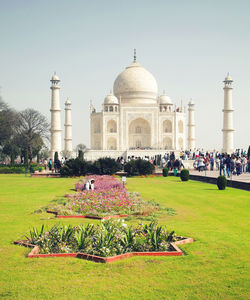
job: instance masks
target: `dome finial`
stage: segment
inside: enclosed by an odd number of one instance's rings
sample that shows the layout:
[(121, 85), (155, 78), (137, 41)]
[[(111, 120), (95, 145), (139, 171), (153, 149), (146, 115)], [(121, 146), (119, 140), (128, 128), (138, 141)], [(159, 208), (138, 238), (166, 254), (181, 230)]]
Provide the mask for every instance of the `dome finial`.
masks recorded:
[(136, 49), (134, 49), (134, 62), (136, 62)]

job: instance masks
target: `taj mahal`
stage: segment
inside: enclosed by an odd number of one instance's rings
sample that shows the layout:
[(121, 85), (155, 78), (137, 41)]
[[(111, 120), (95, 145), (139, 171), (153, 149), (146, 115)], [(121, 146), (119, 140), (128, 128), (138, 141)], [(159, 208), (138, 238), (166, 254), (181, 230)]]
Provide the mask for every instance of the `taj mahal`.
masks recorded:
[[(104, 98), (101, 111), (97, 111), (91, 101), (90, 106), (90, 148), (85, 154), (85, 158), (89, 160), (94, 160), (101, 157), (111, 157), (116, 158), (121, 156), (125, 158), (133, 156), (137, 157), (152, 156), (174, 151), (178, 155), (179, 152), (187, 149), (191, 150), (195, 150), (195, 104), (191, 99), (188, 103), (188, 109), (181, 104), (180, 106), (176, 105), (166, 93), (158, 94), (158, 87), (157, 82), (153, 75), (147, 70), (137, 61), (136, 53), (134, 50), (134, 58), (131, 64), (120, 73), (115, 80), (113, 86), (113, 91)], [(51, 105), (51, 149), (50, 154), (52, 158), (55, 152), (62, 153), (61, 140), (61, 129), (59, 92), (60, 88), (58, 75), (54, 74), (51, 80), (51, 88), (52, 92)], [(229, 152), (233, 149), (232, 88), (232, 80), (229, 75), (225, 78), (224, 95), (224, 102), (223, 141), (223, 148)], [(65, 103), (65, 128), (64, 149), (74, 157), (72, 143), (71, 103), (68, 98)], [(186, 128), (186, 117), (188, 117), (187, 124), (187, 131)]]

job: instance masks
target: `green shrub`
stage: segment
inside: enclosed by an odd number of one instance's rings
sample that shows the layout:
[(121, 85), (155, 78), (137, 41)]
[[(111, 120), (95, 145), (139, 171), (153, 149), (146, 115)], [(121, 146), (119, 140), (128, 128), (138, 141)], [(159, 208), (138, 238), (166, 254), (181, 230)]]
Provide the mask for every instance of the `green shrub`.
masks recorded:
[(61, 176), (84, 176), (87, 174), (112, 175), (115, 174), (119, 169), (120, 171), (120, 166), (116, 160), (111, 158), (101, 158), (94, 162), (88, 162), (79, 158), (75, 158), (77, 159), (71, 159), (67, 161), (65, 165), (61, 168), (60, 172)]
[(61, 176), (85, 176), (87, 173), (87, 164), (86, 162), (81, 160), (78, 158), (74, 159), (72, 159), (68, 160), (64, 166), (60, 169), (60, 172)]
[(38, 163), (32, 163), (30, 166), (30, 173), (34, 173), (36, 171), (40, 171), (42, 167), (40, 167)]
[(99, 175), (100, 173), (100, 165), (99, 161), (94, 161), (93, 163), (91, 162), (87, 162), (87, 173), (90, 174), (95, 174)]
[(138, 159), (136, 160), (132, 160), (128, 162), (124, 165), (124, 171), (128, 173), (126, 174), (129, 176), (143, 175), (147, 175), (152, 174), (154, 170), (154, 166), (148, 161), (142, 159)]
[(164, 177), (167, 177), (169, 172), (169, 169), (167, 168), (163, 168), (162, 172)]
[(183, 169), (180, 173), (180, 177), (182, 181), (188, 181), (189, 179), (189, 170), (185, 169)]
[(227, 180), (225, 176), (218, 176), (217, 181), (217, 185), (219, 190), (225, 190), (227, 184)]
[(4, 167), (0, 167), (0, 174), (20, 174), (25, 173), (25, 168), (24, 166), (20, 167), (15, 167), (17, 166), (11, 167), (6, 166)]
[(112, 175), (114, 174), (121, 169), (121, 167), (119, 163), (114, 159), (112, 158), (107, 157), (105, 158), (99, 158), (97, 162), (99, 163), (99, 173), (97, 174), (104, 175)]
[(105, 220), (105, 221), (95, 225), (91, 224), (74, 226), (70, 225), (63, 225), (57, 224), (48, 229), (43, 224), (41, 228), (33, 228), (26, 236), (29, 242), (39, 247), (39, 253), (43, 254), (52, 253), (71, 253), (80, 252), (103, 257), (118, 255), (125, 253), (136, 252), (145, 252), (152, 251), (156, 252), (167, 251), (171, 251), (172, 248), (170, 243), (179, 240), (174, 231), (168, 231), (166, 227), (160, 226), (155, 221), (145, 225), (141, 224), (140, 225), (128, 226), (119, 220)]
[(70, 177), (74, 175), (73, 173), (73, 169), (71, 168), (67, 165), (66, 165), (60, 169), (60, 173), (62, 177)]
[(124, 167), (124, 171), (126, 172), (128, 176), (132, 176), (139, 175), (138, 170), (136, 166), (135, 160), (130, 160), (132, 161), (127, 161), (129, 162), (125, 163)]

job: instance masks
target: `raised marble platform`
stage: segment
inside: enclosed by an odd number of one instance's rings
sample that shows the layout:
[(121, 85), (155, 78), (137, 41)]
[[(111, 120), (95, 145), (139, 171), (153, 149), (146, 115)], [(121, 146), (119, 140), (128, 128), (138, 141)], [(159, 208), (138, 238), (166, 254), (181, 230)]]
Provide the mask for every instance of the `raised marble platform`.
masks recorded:
[(131, 156), (144, 158), (146, 156), (150, 157), (150, 158), (160, 154), (163, 156), (165, 153), (169, 153), (174, 152), (177, 159), (178, 157), (179, 159), (180, 151), (174, 150), (154, 150), (150, 149), (146, 150), (136, 149), (134, 150), (124, 150), (126, 151), (118, 150), (90, 150), (84, 153), (84, 158), (87, 160), (93, 161), (98, 159), (99, 158), (108, 157), (115, 158), (122, 157), (126, 159)]

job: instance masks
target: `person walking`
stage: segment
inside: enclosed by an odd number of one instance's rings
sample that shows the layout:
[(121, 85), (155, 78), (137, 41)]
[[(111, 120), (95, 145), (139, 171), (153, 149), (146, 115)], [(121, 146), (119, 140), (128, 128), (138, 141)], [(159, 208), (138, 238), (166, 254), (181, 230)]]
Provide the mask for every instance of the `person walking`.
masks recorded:
[(220, 167), (220, 160), (218, 156), (217, 156), (215, 160), (216, 167), (216, 171), (219, 171)]
[(247, 160), (246, 156), (244, 155), (242, 158), (242, 173), (246, 172)]
[(231, 160), (230, 155), (227, 155), (227, 157), (225, 161), (226, 167), (227, 177), (230, 177), (231, 171), (231, 166), (232, 168), (231, 164)]
[(223, 153), (220, 159), (220, 177), (222, 175), (222, 171), (224, 176), (226, 175), (225, 172), (225, 158)]
[(239, 158), (238, 157), (235, 163), (236, 165), (236, 173), (238, 177), (240, 175), (242, 171), (242, 167), (241, 162)]
[(47, 171), (47, 167), (48, 163), (46, 159), (45, 158), (44, 163), (43, 161), (45, 171)]
[(210, 159), (210, 170), (213, 171), (214, 169), (214, 159), (213, 154)]
[(200, 156), (198, 160), (198, 163), (197, 168), (199, 172), (204, 170), (205, 169), (205, 165), (204, 160), (202, 156)]
[(49, 171), (52, 171), (52, 159), (50, 157), (49, 161), (48, 166), (49, 164)]

